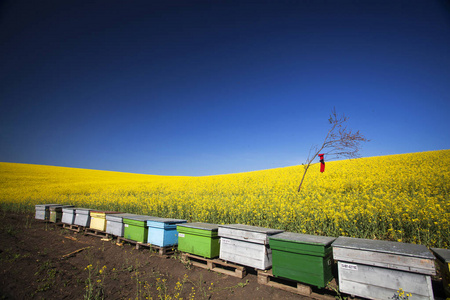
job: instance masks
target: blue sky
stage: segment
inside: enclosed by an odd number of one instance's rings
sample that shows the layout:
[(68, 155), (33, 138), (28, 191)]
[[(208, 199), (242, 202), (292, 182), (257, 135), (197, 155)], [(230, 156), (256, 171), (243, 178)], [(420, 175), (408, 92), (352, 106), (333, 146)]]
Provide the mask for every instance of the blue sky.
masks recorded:
[(321, 143), (329, 128), (328, 117), (333, 108), (349, 117), (348, 126), (361, 131), (371, 142), (364, 144), (360, 154), (364, 157), (444, 149), (450, 149), (450, 5), (448, 1), (187, 1), (16, 1), (2, 1), (0, 11), (0, 161), (51, 165), (149, 174), (198, 176), (242, 172), (297, 165), (304, 162), (311, 146)]

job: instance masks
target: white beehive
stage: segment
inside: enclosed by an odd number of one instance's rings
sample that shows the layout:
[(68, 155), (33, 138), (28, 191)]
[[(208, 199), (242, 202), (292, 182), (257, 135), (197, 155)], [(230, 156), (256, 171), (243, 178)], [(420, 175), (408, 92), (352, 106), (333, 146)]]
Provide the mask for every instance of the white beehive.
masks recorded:
[(283, 232), (283, 230), (278, 230), (254, 226), (239, 224), (233, 224), (229, 225), (219, 225), (218, 234), (220, 237), (220, 251), (219, 258), (228, 261), (263, 270), (270, 268), (272, 265), (272, 253), (269, 244), (268, 236)]
[(434, 299), (431, 281), (431, 275), (435, 275), (434, 257), (426, 247), (422, 245), (410, 244), (386, 241), (340, 237), (332, 244), (334, 260), (338, 261), (338, 268), (339, 288), (341, 292), (370, 299), (391, 299), (401, 287), (407, 293), (413, 294), (409, 299)]

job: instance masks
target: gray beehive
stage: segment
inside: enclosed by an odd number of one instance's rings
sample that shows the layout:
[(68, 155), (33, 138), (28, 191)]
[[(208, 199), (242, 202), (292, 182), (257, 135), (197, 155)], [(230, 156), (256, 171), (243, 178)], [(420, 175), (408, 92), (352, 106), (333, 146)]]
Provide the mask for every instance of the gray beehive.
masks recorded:
[(407, 293), (412, 293), (411, 299), (434, 299), (430, 275), (435, 275), (434, 257), (428, 249), (422, 245), (410, 244), (387, 241), (361, 239), (345, 237), (340, 237), (332, 244), (333, 250), (333, 257), (338, 262), (339, 288), (341, 292), (371, 299), (387, 299), (392, 298), (401, 287)]
[(123, 218), (129, 218), (138, 215), (126, 213), (120, 213), (118, 214), (107, 214), (106, 217), (106, 232), (113, 235), (121, 237), (123, 237), (124, 226), (123, 222)]
[(220, 251), (219, 258), (228, 261), (263, 270), (270, 268), (272, 265), (272, 253), (269, 244), (268, 236), (283, 232), (283, 230), (279, 230), (254, 226), (239, 224), (232, 224), (228, 225), (219, 225), (218, 234), (220, 237)]
[(50, 206), (60, 206), (60, 204), (37, 204), (39, 205), (35, 205), (35, 219), (44, 220), (49, 220), (50, 216), (50, 212), (49, 210)]
[(62, 210), (62, 217), (61, 222), (64, 223), (72, 225), (74, 224), (75, 216), (75, 210), (78, 208), (74, 207), (63, 207)]
[(85, 227), (89, 227), (90, 223), (90, 213), (91, 209), (87, 208), (77, 208), (75, 211), (75, 217), (74, 224), (77, 225)]

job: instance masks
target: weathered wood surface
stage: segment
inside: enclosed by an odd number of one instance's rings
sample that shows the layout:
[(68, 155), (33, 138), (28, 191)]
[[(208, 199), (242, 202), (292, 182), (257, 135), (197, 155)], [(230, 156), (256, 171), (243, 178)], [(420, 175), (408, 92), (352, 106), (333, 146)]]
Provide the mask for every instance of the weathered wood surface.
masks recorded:
[(50, 215), (49, 211), (47, 210), (36, 210), (35, 215), (35, 219), (42, 220), (48, 220)]
[(87, 235), (91, 235), (97, 237), (106, 237), (106, 238), (110, 237), (110, 233), (109, 235), (107, 232), (93, 228), (85, 228), (84, 234)]
[(85, 227), (88, 227), (90, 224), (90, 216), (87, 214), (81, 214), (77, 213), (75, 217), (74, 224), (77, 225)]
[(267, 228), (246, 225), (240, 224), (232, 224), (228, 225), (219, 225), (218, 234), (221, 237), (231, 238), (232, 239), (246, 241), (254, 243), (265, 244), (269, 244), (268, 236), (271, 235), (283, 232), (283, 230), (279, 230)]
[(190, 263), (194, 266), (224, 274), (239, 278), (243, 278), (246, 274), (246, 267), (235, 264), (230, 263), (219, 259), (210, 259), (195, 255), (186, 253), (182, 253), (182, 260), (186, 263)]
[(106, 222), (106, 232), (113, 235), (118, 236), (123, 236), (124, 226), (120, 218), (120, 221), (108, 220)]
[(77, 225), (85, 227), (89, 227), (90, 223), (90, 215), (89, 213), (91, 209), (85, 208), (77, 208), (75, 211), (75, 217), (74, 224)]
[(116, 214), (106, 214), (106, 220), (123, 223), (123, 218), (131, 217), (135, 217), (139, 215), (127, 213), (118, 213)]
[(268, 245), (249, 242), (221, 237), (220, 240), (220, 252), (219, 257), (220, 259), (263, 270), (270, 268), (272, 265), (272, 252)]
[(390, 269), (373, 266), (369, 266), (362, 264), (344, 262), (338, 261), (338, 267), (339, 289), (341, 292), (370, 299), (387, 299), (392, 298), (397, 291), (401, 288), (407, 293), (412, 293), (411, 299), (434, 299), (430, 276), (422, 274), (407, 272), (399, 270)]
[(62, 218), (61, 222), (68, 224), (74, 224), (75, 216), (75, 210), (64, 210), (63, 208)]
[(63, 223), (63, 228), (73, 231), (78, 232), (82, 232), (80, 231), (84, 230), (84, 227), (77, 225), (73, 224), (69, 224)]
[(429, 275), (436, 275), (434, 260), (417, 257), (408, 256), (404, 256), (397, 254), (386, 253), (344, 248), (333, 247), (333, 254), (334, 260), (356, 263), (375, 266), (386, 268), (406, 271)]
[(177, 248), (176, 246), (161, 247), (156, 245), (153, 245), (148, 243), (144, 243), (136, 241), (122, 237), (117, 237), (117, 244), (120, 244), (119, 245), (124, 242), (134, 245), (137, 250), (144, 248), (147, 248), (159, 254), (160, 255), (170, 255), (174, 254)]

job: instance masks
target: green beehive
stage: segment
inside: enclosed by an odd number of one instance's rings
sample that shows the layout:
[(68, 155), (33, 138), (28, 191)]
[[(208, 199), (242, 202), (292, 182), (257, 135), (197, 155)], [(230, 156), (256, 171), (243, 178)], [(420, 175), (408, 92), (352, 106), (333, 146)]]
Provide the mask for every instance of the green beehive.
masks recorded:
[(274, 276), (285, 278), (312, 285), (322, 288), (326, 286), (333, 277), (332, 272), (332, 249), (331, 245), (335, 238), (302, 234), (287, 232), (269, 236), (269, 244), (272, 251), (272, 270)]
[(135, 241), (143, 243), (147, 243), (148, 233), (147, 221), (157, 219), (159, 218), (151, 216), (135, 215), (137, 216), (132, 216), (123, 218), (124, 228), (124, 238)]
[(220, 246), (220, 238), (218, 235), (218, 225), (214, 224), (206, 223), (185, 223), (177, 225), (178, 237), (178, 250), (184, 252), (189, 253), (207, 258), (213, 258), (219, 256)]

